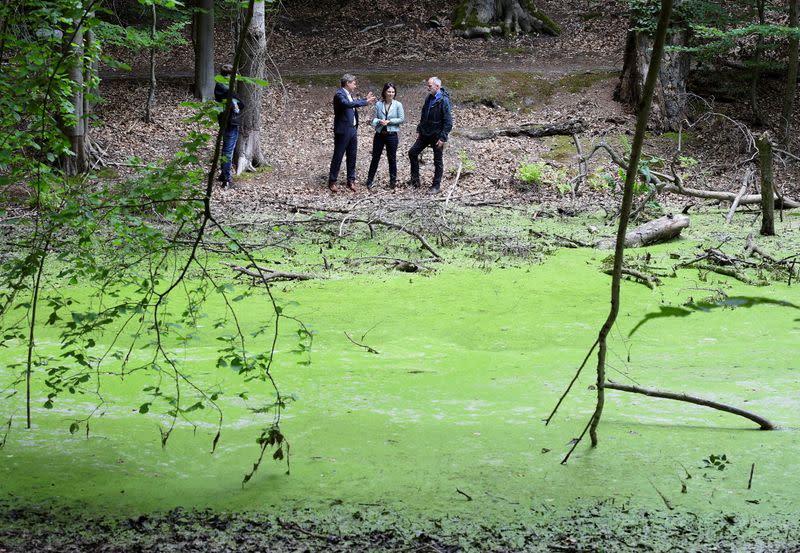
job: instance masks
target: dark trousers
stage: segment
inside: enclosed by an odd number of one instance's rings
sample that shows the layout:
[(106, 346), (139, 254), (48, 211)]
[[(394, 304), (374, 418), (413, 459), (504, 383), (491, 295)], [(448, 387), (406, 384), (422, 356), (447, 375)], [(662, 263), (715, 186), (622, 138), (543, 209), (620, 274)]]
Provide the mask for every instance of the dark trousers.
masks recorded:
[(337, 181), (342, 159), (346, 156), (347, 180), (353, 182), (356, 178), (357, 135), (356, 126), (343, 133), (334, 133), (334, 150), (331, 162), (328, 181), (333, 182)]
[(380, 133), (376, 133), (373, 139), (372, 156), (367, 181), (368, 185), (373, 182), (380, 160), (381, 155), (385, 146), (389, 170), (390, 181), (391, 185), (395, 185), (397, 178), (397, 168), (396, 155), (399, 143), (399, 138), (397, 133), (386, 134)]
[(223, 136), (223, 141), (221, 155), (220, 180), (223, 182), (231, 182), (231, 174), (232, 160), (239, 133), (239, 126), (228, 127)]
[(409, 155), (411, 170), (411, 178), (412, 184), (419, 184), (420, 179), (419, 160), (419, 156), (426, 147), (431, 147), (434, 154), (434, 176), (432, 185), (436, 188), (440, 186), (443, 174), (443, 148), (437, 148), (435, 143), (439, 140), (437, 136), (420, 136), (411, 147), (408, 154)]

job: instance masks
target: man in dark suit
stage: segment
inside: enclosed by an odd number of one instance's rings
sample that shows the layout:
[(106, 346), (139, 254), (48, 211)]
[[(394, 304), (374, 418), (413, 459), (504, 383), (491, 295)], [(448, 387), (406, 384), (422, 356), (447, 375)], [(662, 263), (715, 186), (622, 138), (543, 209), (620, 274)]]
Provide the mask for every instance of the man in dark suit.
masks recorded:
[(366, 99), (354, 99), (352, 95), (358, 87), (356, 77), (350, 74), (345, 74), (341, 79), (341, 87), (337, 90), (333, 99), (334, 115), (334, 151), (330, 166), (328, 181), (328, 188), (334, 193), (338, 191), (336, 184), (342, 160), (346, 154), (347, 186), (351, 191), (355, 191), (356, 179), (357, 134), (358, 114), (356, 108), (374, 104), (376, 99), (372, 92), (368, 92)]

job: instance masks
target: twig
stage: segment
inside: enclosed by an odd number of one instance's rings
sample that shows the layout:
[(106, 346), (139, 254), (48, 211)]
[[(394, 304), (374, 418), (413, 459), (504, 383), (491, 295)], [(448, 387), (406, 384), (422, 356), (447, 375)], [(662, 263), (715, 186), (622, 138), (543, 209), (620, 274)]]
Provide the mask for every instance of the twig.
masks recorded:
[[(595, 341), (586, 355), (583, 361), (577, 370), (576, 373), (564, 392), (562, 394), (552, 411), (545, 421), (545, 425), (547, 426), (556, 413), (561, 404), (568, 394), (584, 368), (598, 343), (598, 340)], [(566, 457), (564, 461), (566, 461)]]
[[(656, 285), (660, 284), (660, 280), (656, 277), (647, 274), (631, 268), (622, 268), (621, 273), (628, 276), (634, 277), (637, 281), (651, 289), (654, 289)], [(604, 271), (605, 274), (613, 275), (613, 269), (609, 269)]]
[[(284, 272), (257, 266), (252, 264), (247, 267), (248, 268), (229, 263), (223, 263), (236, 272), (264, 281), (264, 282), (276, 280), (309, 280), (315, 278), (315, 276), (308, 274)], [(251, 267), (256, 269), (252, 271)]]
[(458, 493), (466, 497), (467, 501), (472, 501), (473, 499), (470, 495), (464, 492), (457, 488), (456, 489), (457, 493)]
[(336, 541), (336, 536), (330, 535), (325, 535), (316, 533), (306, 530), (295, 523), (291, 522), (286, 522), (277, 517), (278, 524), (284, 529), (297, 531), (307, 536), (326, 541)]
[(350, 342), (356, 345), (365, 349), (370, 353), (377, 354), (379, 354), (379, 352), (373, 348), (367, 345), (357, 342), (350, 337), (350, 335), (345, 331), (344, 333)]
[(755, 463), (752, 463), (751, 466), (748, 482), (747, 489), (750, 490), (752, 486), (752, 482), (754, 473)]
[(773, 430), (776, 428), (773, 423), (760, 416), (745, 410), (725, 404), (693, 396), (683, 393), (678, 393), (634, 386), (615, 383), (611, 381), (605, 381), (604, 388), (614, 390), (640, 394), (652, 397), (667, 399), (686, 402), (708, 407), (737, 415), (748, 419), (759, 425), (762, 430)]
[(664, 503), (666, 507), (670, 510), (674, 510), (674, 508), (671, 503), (665, 495), (657, 488), (653, 482), (648, 479), (651, 485), (658, 494)]
[(368, 225), (377, 224), (402, 231), (414, 237), (419, 240), (423, 248), (432, 254), (437, 261), (439, 261), (443, 259), (432, 247), (421, 234), (413, 230), (407, 228), (403, 225), (382, 219), (378, 218), (369, 220), (353, 218), (349, 220), (353, 222), (363, 223)]
[(372, 46), (384, 40), (384, 37), (380, 37), (376, 39), (360, 46), (361, 47), (367, 47)]
[(362, 28), (360, 31), (362, 33), (382, 27), (385, 23), (382, 22)]
[(726, 223), (731, 224), (734, 214), (741, 200), (748, 188), (750, 183), (750, 179), (752, 176), (753, 172), (751, 168), (748, 168), (743, 178), (743, 183), (741, 188), (739, 192), (732, 203), (729, 211), (726, 217)]
[(582, 440), (586, 433), (588, 431), (594, 420), (595, 415), (593, 414), (589, 419), (584, 429), (578, 438), (574, 440), (571, 448), (564, 458), (562, 459), (561, 464), (565, 465), (572, 454)]
[(460, 177), (463, 165), (463, 161), (459, 161), (459, 164), (455, 180), (453, 184), (449, 190), (446, 198), (444, 207), (444, 211), (446, 211), (449, 205), (450, 198), (452, 194), (456, 188)]

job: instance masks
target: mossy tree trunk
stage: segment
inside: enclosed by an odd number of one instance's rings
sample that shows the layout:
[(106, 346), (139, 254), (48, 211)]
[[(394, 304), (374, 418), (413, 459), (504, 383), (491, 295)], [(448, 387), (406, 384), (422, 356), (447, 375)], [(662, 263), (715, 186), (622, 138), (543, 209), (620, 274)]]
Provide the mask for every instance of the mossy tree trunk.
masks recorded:
[[(690, 68), (690, 55), (685, 52), (670, 51), (669, 46), (684, 46), (688, 44), (689, 33), (679, 25), (674, 25), (667, 37), (667, 50), (664, 55), (655, 89), (649, 123), (652, 129), (664, 131), (677, 130), (687, 114), (687, 106), (686, 83)], [(650, 60), (650, 54), (653, 47), (653, 38), (649, 33), (640, 30), (640, 22), (632, 20), (626, 43), (622, 74), (614, 95), (615, 99), (636, 108), (641, 103), (644, 87), (644, 83)], [(676, 7), (681, 2), (675, 2)]]
[(559, 26), (543, 12), (537, 8), (532, 0), (461, 0), (457, 5), (453, 21), (453, 32), (457, 35), (467, 38), (484, 37), (494, 34), (512, 35), (522, 33), (537, 33), (557, 36), (561, 31)]
[[(240, 133), (234, 156), (236, 160), (237, 175), (246, 170), (251, 170), (266, 163), (266, 159), (261, 147), (260, 132), (261, 125), (260, 116), (263, 88), (259, 85), (240, 82), (238, 91), (244, 104), (244, 108), (241, 115)], [(244, 30), (243, 59), (240, 72), (243, 76), (258, 79), (264, 79), (267, 50), (265, 20), (265, 1), (255, 1), (252, 17), (248, 26)]]

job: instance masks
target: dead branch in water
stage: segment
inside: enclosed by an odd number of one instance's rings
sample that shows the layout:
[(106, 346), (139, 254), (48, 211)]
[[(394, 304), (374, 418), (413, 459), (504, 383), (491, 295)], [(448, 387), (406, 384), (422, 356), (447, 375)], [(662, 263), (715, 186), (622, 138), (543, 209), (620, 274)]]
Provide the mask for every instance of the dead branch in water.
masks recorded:
[(604, 387), (608, 389), (640, 394), (652, 397), (681, 401), (712, 408), (740, 416), (748, 419), (759, 425), (762, 430), (773, 430), (776, 428), (774, 424), (760, 416), (745, 410), (732, 406), (683, 393), (678, 393), (615, 383), (611, 381), (606, 381)]

